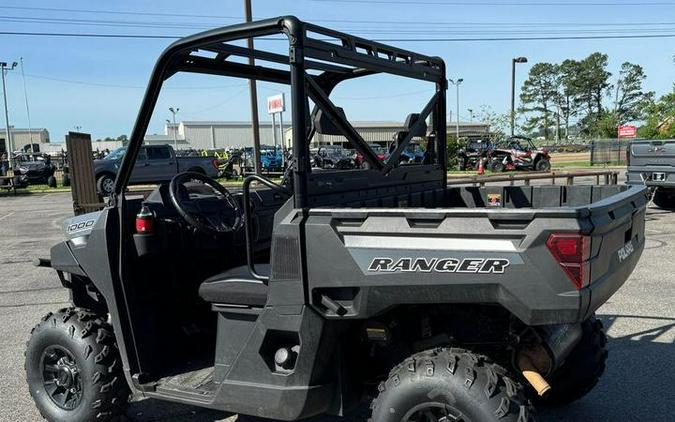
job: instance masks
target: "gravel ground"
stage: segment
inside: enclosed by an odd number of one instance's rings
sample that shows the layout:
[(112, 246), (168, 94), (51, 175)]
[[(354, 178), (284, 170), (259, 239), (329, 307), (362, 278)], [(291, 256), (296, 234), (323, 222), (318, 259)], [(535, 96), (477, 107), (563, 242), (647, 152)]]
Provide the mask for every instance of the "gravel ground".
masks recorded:
[[(564, 409), (540, 411), (538, 420), (552, 422), (575, 421), (593, 422), (608, 421), (674, 421), (673, 406), (675, 399), (675, 268), (672, 261), (675, 254), (675, 214), (652, 208), (648, 212), (646, 249), (636, 270), (624, 286), (598, 313), (607, 326), (610, 339), (608, 369), (598, 386), (584, 399)], [(39, 416), (28, 394), (24, 379), (23, 352), (31, 328), (48, 312), (67, 305), (68, 293), (61, 287), (55, 274), (48, 270), (32, 268), (31, 261), (36, 256), (47, 256), (49, 247), (61, 240), (61, 224), (72, 212), (69, 194), (34, 194), (15, 196), (0, 195), (0, 360), (0, 421), (39, 421)], [(256, 418), (231, 416), (221, 413), (151, 400), (140, 400), (132, 403), (125, 421), (186, 421), (207, 422), (237, 420), (251, 422)], [(309, 422), (337, 421), (337, 418), (316, 418)]]

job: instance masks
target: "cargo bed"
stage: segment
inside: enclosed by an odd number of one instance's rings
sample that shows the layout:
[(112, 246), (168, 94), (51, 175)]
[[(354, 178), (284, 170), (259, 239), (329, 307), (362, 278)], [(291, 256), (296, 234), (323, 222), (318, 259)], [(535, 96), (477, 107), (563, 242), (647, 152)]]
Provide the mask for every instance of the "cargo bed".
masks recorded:
[[(385, 311), (396, 304), (445, 303), (497, 303), (508, 309), (526, 324), (535, 325), (578, 322), (584, 320), (624, 283), (636, 264), (644, 246), (644, 217), (647, 201), (646, 188), (622, 186), (509, 186), (505, 187), (454, 187), (348, 203), (345, 207), (315, 208), (309, 210), (305, 226), (307, 247), (307, 276), (315, 307), (329, 318), (337, 317), (334, 311), (322, 305), (321, 298), (328, 297), (345, 308), (347, 318), (367, 318)], [(583, 264), (586, 280), (578, 290), (546, 245), (553, 233), (578, 234), (587, 239), (588, 257)], [(341, 262), (337, 272), (328, 262)]]

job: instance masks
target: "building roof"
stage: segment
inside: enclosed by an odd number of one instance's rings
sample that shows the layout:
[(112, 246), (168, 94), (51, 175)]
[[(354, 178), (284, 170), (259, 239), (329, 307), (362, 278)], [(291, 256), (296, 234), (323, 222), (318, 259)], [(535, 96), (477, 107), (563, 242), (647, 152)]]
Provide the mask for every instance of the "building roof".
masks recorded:
[[(246, 126), (251, 126), (251, 121), (183, 121), (179, 123), (184, 126), (227, 126), (231, 127)], [(381, 127), (388, 128), (392, 127), (394, 128), (403, 127), (405, 123), (398, 121), (355, 121), (350, 123), (355, 127), (360, 128), (377, 128)], [(458, 125), (465, 127), (485, 127), (490, 124), (481, 122), (464, 122), (460, 121)], [(272, 121), (261, 121), (258, 123), (262, 126), (272, 126)], [(447, 127), (454, 127), (457, 122), (447, 122)]]
[[(10, 127), (10, 131), (13, 133), (18, 132), (24, 132), (28, 133), (30, 129), (26, 128), (18, 128)], [(45, 128), (32, 128), (31, 127), (30, 132), (36, 132), (47, 131), (47, 129)], [(0, 133), (4, 134), (7, 130), (4, 128), (0, 128)]]

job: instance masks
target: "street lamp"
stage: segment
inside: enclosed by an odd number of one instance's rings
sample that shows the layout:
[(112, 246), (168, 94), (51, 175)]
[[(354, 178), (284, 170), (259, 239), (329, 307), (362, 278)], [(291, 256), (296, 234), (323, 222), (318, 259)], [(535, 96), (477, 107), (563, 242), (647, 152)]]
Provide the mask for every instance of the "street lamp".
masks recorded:
[(469, 112), (470, 118), (470, 123), (474, 122), (473, 121), (474, 116), (474, 112), (473, 109), (470, 108), (466, 110)]
[(176, 151), (178, 151), (177, 142), (177, 135), (176, 116), (177, 112), (178, 114), (179, 108), (175, 107), (169, 107), (169, 111), (172, 113), (173, 119), (173, 126), (172, 131), (173, 129), (174, 149)]
[(5, 73), (10, 70), (12, 70), (17, 66), (17, 62), (12, 63), (11, 67), (8, 66), (8, 63), (4, 62), (0, 62), (0, 70), (2, 82), (3, 91), (4, 107), (6, 126), (6, 137), (7, 143), (6, 147), (8, 160), (8, 165), (10, 170), (13, 170), (12, 157), (13, 149), (13, 145), (11, 137), (9, 117), (8, 112), (7, 97), (7, 93), (5, 77)]
[(518, 57), (512, 59), (512, 66), (511, 101), (511, 136), (514, 136), (515, 126), (515, 73), (516, 63), (527, 63), (528, 59), (525, 57)]
[(456, 79), (458, 80), (449, 79), (450, 83), (456, 86), (456, 139), (458, 142), (459, 138), (459, 120), (460, 116), (459, 109), (460, 111), (459, 87), (462, 82), (463, 82), (463, 78)]

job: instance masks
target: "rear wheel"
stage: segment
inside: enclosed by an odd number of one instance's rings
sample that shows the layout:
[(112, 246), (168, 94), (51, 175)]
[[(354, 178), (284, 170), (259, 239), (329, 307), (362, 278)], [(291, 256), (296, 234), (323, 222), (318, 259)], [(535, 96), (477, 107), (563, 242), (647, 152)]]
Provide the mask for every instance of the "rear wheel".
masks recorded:
[(491, 170), (494, 172), (503, 172), (505, 171), (505, 167), (504, 163), (500, 160), (496, 160), (492, 162), (491, 166)]
[(671, 190), (667, 190), (657, 189), (653, 196), (653, 200), (654, 204), (660, 208), (665, 209), (671, 210), (675, 209), (675, 192)]
[(535, 165), (535, 170), (540, 171), (548, 171), (551, 169), (551, 165), (550, 160), (543, 158), (542, 157)]
[(111, 328), (103, 318), (92, 312), (79, 308), (68, 308), (44, 317), (41, 323), (34, 328), (26, 347), (25, 366), (29, 391), (43, 417), (51, 422), (63, 421), (76, 422), (107, 421), (122, 413), (126, 406), (129, 396), (129, 390), (123, 375), (122, 364)]
[(487, 357), (461, 349), (451, 349), (441, 348), (415, 354), (400, 364), (391, 371), (388, 379), (380, 384), (378, 395), (371, 405), (371, 422), (426, 422), (453, 421), (476, 422), (523, 422), (534, 421), (531, 406), (523, 394), (521, 386), (506, 376), (506, 370), (490, 361)]
[(464, 157), (460, 157), (459, 159), (458, 157), (458, 162), (457, 169), (460, 171), (465, 171), (466, 169), (466, 160)]
[(536, 403), (555, 407), (566, 405), (581, 398), (590, 392), (595, 386), (604, 372), (608, 353), (606, 349), (607, 339), (601, 322), (593, 317), (583, 323), (582, 327), (583, 331), (582, 338), (567, 358), (564, 364), (548, 378), (551, 389), (544, 398), (537, 397), (533, 390), (527, 389)]

